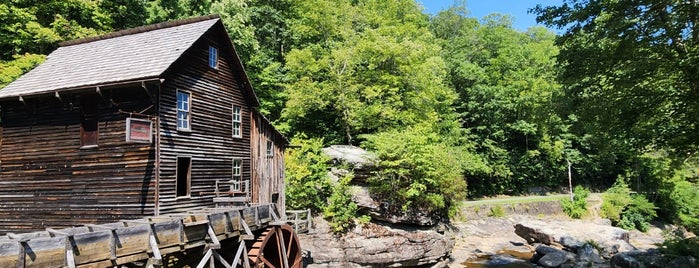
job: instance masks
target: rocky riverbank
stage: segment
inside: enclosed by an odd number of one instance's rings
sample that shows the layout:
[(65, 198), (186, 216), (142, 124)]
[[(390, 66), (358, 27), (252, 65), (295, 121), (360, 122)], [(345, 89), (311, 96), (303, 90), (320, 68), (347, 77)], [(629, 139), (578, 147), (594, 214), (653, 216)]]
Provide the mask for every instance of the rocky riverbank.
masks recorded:
[(485, 218), (455, 223), (456, 244), (451, 256), (449, 267), (696, 267), (697, 261), (690, 257), (677, 257), (673, 258), (662, 256), (657, 249), (657, 244), (664, 241), (663, 233), (673, 228), (672, 226), (654, 226), (648, 232), (628, 231), (610, 226), (608, 221), (602, 219), (572, 220), (563, 215), (532, 216), (528, 215), (515, 215), (501, 218)]

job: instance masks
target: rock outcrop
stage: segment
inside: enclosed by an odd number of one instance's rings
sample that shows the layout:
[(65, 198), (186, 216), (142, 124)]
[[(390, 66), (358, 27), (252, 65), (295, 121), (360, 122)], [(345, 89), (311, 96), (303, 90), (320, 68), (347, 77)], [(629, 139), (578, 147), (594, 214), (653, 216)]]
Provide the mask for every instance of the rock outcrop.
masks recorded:
[(328, 223), (321, 218), (315, 218), (315, 230), (309, 234), (303, 234), (299, 236), (305, 253), (304, 261), (308, 268), (329, 267), (409, 267), (444, 264), (448, 258), (455, 242), (452, 234), (448, 230), (441, 233), (435, 230), (402, 226), (398, 228), (387, 225), (370, 223), (365, 226), (358, 227), (343, 236), (336, 236), (331, 233)]
[[(364, 182), (367, 178), (371, 176), (371, 172), (375, 170), (377, 159), (375, 155), (359, 147), (348, 145), (333, 145), (322, 149), (322, 152), (329, 157), (333, 166), (345, 166), (354, 172), (354, 181), (359, 183)], [(339, 172), (335, 171), (331, 172), (331, 177), (332, 177)]]

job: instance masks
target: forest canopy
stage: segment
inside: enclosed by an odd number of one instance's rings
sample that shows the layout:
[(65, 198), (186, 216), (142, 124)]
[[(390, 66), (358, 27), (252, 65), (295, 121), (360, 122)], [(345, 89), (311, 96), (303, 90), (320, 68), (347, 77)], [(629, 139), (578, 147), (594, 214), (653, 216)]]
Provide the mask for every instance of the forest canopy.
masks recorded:
[[(427, 14), (415, 0), (99, 0), (11, 0), (0, 3), (0, 88), (41, 63), (59, 42), (147, 24), (215, 13), (220, 15), (239, 53), (262, 104), (260, 109), (283, 133), (301, 145), (312, 146), (287, 155), (295, 158), (288, 177), (308, 185), (321, 185), (309, 205), (321, 211), (332, 191), (322, 175), (321, 157), (307, 156), (330, 144), (354, 144), (377, 152), (386, 171), (373, 177), (374, 189), (405, 205), (415, 204), (430, 212), (444, 213), (466, 197), (527, 193), (530, 187), (545, 187), (557, 192), (567, 181), (567, 166), (571, 166), (575, 184), (603, 190), (620, 179), (661, 208), (659, 215), (698, 229), (699, 197), (698, 117), (699, 113), (699, 5), (693, 1), (651, 1), (565, 0), (560, 6), (533, 6), (531, 10), (545, 26), (559, 29), (560, 35), (540, 26), (521, 31), (514, 28), (510, 16), (494, 14), (481, 18), (470, 17), (466, 6), (461, 3), (435, 14)], [(301, 195), (309, 191), (289, 191)]]

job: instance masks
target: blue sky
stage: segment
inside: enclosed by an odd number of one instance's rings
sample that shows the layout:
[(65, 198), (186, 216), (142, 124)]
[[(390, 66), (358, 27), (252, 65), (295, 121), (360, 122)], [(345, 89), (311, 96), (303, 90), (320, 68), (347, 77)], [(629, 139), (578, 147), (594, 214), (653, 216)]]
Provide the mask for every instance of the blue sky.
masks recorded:
[[(466, 6), (470, 13), (470, 17), (475, 17), (480, 19), (487, 15), (492, 13), (509, 14), (514, 18), (514, 28), (523, 31), (532, 26), (536, 25), (536, 18), (534, 14), (528, 14), (527, 9), (535, 7), (538, 3), (544, 6), (561, 5), (564, 0), (466, 0)], [(418, 0), (424, 7), (426, 13), (435, 14), (442, 10), (454, 5), (455, 0)]]

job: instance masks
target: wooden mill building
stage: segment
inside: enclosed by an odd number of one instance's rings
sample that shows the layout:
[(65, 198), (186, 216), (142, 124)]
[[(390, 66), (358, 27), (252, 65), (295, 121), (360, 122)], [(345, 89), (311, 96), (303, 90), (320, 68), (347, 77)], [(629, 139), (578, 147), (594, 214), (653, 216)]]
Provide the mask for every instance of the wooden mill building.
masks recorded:
[(227, 185), (225, 191), (244, 196), (252, 203), (275, 203), (284, 214), (283, 153), (287, 141), (256, 109), (259, 103), (230, 38), (218, 16), (208, 16), (151, 25), (63, 43), (40, 65), (0, 91), (0, 233), (33, 231), (47, 228), (111, 222), (126, 219), (184, 212), (191, 209), (214, 206), (215, 195), (222, 192), (221, 185)]

